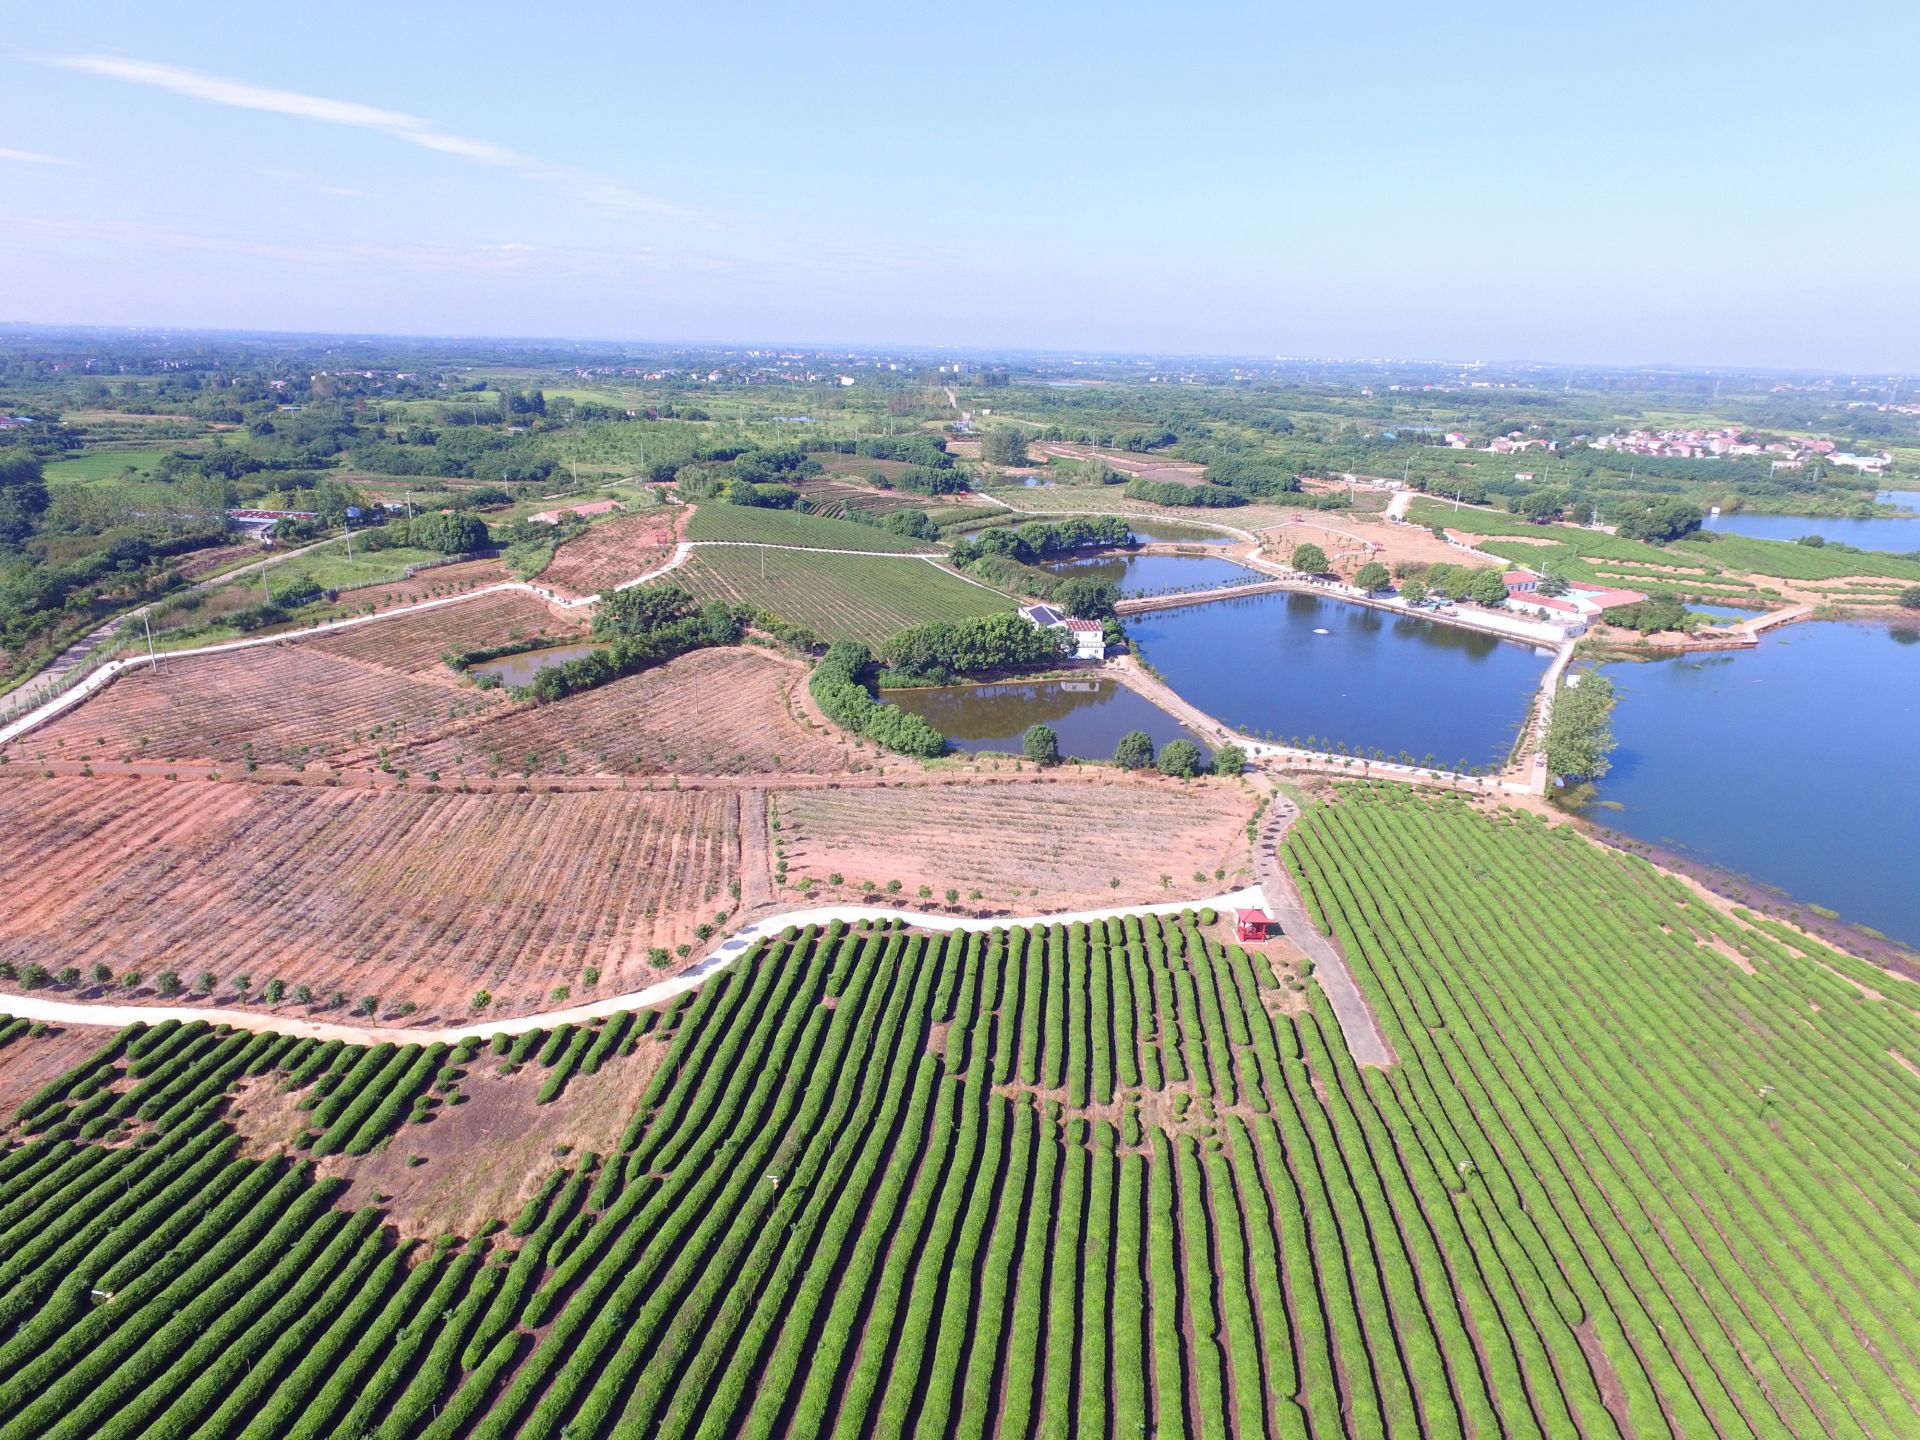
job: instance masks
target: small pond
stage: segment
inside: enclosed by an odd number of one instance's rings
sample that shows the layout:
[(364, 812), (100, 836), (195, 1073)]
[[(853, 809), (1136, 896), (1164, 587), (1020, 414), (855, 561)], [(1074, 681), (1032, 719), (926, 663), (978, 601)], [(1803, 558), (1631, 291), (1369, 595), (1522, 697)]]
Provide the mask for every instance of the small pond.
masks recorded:
[(1044, 723), (1056, 730), (1062, 754), (1097, 760), (1109, 759), (1122, 735), (1138, 729), (1151, 737), (1157, 750), (1172, 740), (1185, 738), (1209, 748), (1172, 716), (1115, 679), (1091, 676), (1073, 679), (967, 685), (881, 691), (881, 698), (926, 719), (960, 751), (1020, 753), (1023, 733), (1031, 724)]
[(1474, 631), (1313, 594), (1281, 591), (1144, 614), (1126, 621), (1129, 640), (1187, 702), (1258, 738), (1314, 740), (1320, 748), (1342, 741), (1355, 751), (1405, 753), (1441, 766), (1504, 764), (1550, 658), (1547, 652)]
[(1092, 556), (1044, 562), (1040, 568), (1060, 578), (1081, 576), (1115, 583), (1124, 597), (1204, 590), (1234, 583), (1252, 583), (1269, 577), (1223, 558), (1203, 556), (1129, 554)]
[(1237, 537), (1174, 521), (1148, 521), (1129, 519), (1132, 534), (1142, 543), (1163, 543), (1226, 546), (1242, 543)]
[(535, 675), (542, 670), (566, 663), (591, 653), (609, 648), (605, 643), (579, 642), (522, 651), (470, 666), (470, 673), (495, 676), (507, 687), (523, 687), (531, 684)]

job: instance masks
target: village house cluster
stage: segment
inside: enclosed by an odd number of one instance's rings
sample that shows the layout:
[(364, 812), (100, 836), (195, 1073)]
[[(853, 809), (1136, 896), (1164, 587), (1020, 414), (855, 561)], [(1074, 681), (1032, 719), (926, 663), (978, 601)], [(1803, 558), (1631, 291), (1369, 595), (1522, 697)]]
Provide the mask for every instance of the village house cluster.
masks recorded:
[(1767, 458), (1778, 468), (1796, 468), (1815, 459), (1872, 473), (1884, 472), (1892, 457), (1884, 452), (1863, 454), (1840, 450), (1833, 440), (1796, 435), (1765, 440), (1739, 428), (1725, 427), (1714, 429), (1658, 430), (1637, 429), (1596, 437), (1591, 446), (1637, 456), (1684, 458)]

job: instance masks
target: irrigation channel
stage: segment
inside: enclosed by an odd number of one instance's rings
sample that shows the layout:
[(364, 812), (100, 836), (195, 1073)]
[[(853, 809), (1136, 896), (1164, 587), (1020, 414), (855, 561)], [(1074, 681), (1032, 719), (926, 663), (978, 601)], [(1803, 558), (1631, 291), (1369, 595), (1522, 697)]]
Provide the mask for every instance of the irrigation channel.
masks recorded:
[(1588, 816), (1598, 824), (1766, 883), (1920, 947), (1920, 887), (1913, 879), (1912, 858), (1920, 848), (1920, 700), (1920, 619), (1913, 623), (1812, 622), (1766, 634), (1755, 649), (1603, 666), (1621, 697), (1612, 721), (1620, 745)]

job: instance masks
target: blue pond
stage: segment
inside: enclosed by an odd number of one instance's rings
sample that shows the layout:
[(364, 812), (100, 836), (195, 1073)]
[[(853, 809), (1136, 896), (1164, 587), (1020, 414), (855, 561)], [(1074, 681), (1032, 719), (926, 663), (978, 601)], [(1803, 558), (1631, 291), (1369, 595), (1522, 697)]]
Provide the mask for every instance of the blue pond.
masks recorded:
[(1082, 576), (1114, 582), (1124, 597), (1201, 590), (1238, 582), (1251, 582), (1267, 578), (1260, 573), (1223, 558), (1209, 556), (1149, 555), (1108, 555), (1046, 562), (1041, 568), (1061, 578)]
[(1183, 698), (1223, 721), (1258, 737), (1344, 742), (1354, 750), (1400, 752), (1448, 766), (1504, 763), (1550, 657), (1546, 653), (1471, 631), (1312, 594), (1269, 593), (1142, 615), (1126, 622), (1131, 643)]
[(1139, 729), (1152, 739), (1157, 750), (1173, 739), (1193, 739), (1206, 754), (1209, 748), (1172, 716), (1114, 679), (1091, 676), (1072, 679), (939, 687), (882, 691), (881, 698), (925, 718), (960, 750), (1020, 753), (1023, 733), (1031, 724), (1044, 723), (1055, 729), (1064, 755), (1100, 760), (1109, 759), (1122, 735)]

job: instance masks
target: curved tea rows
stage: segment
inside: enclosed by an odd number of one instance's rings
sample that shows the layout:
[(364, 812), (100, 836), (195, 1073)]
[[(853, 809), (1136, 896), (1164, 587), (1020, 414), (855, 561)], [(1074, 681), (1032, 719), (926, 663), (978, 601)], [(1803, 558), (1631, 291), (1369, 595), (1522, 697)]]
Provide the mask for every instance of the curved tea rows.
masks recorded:
[[(789, 930), (662, 1011), (452, 1045), (360, 1047), (180, 1024), (130, 1028), (23, 1106), (0, 1161), (0, 1435), (407, 1436), (1135, 1435), (1564, 1437), (1899, 1435), (1915, 1429), (1914, 1150), (1920, 989), (1771, 928), (1720, 915), (1650, 869), (1538, 824), (1357, 785), (1304, 819), (1287, 857), (1370, 993), (1402, 1061), (1390, 1071), (1356, 1070), (1319, 995), (1221, 935), (1209, 912), (927, 936), (889, 927)], [(434, 1123), (479, 1067), (524, 1071), (546, 1103), (628, 1062), (652, 1067), (623, 1135), (604, 1152), (565, 1156), (494, 1234), (405, 1246), (369, 1211), (342, 1213), (331, 1172)], [(247, 1159), (223, 1106), (280, 1086), (305, 1117), (289, 1154)]]

